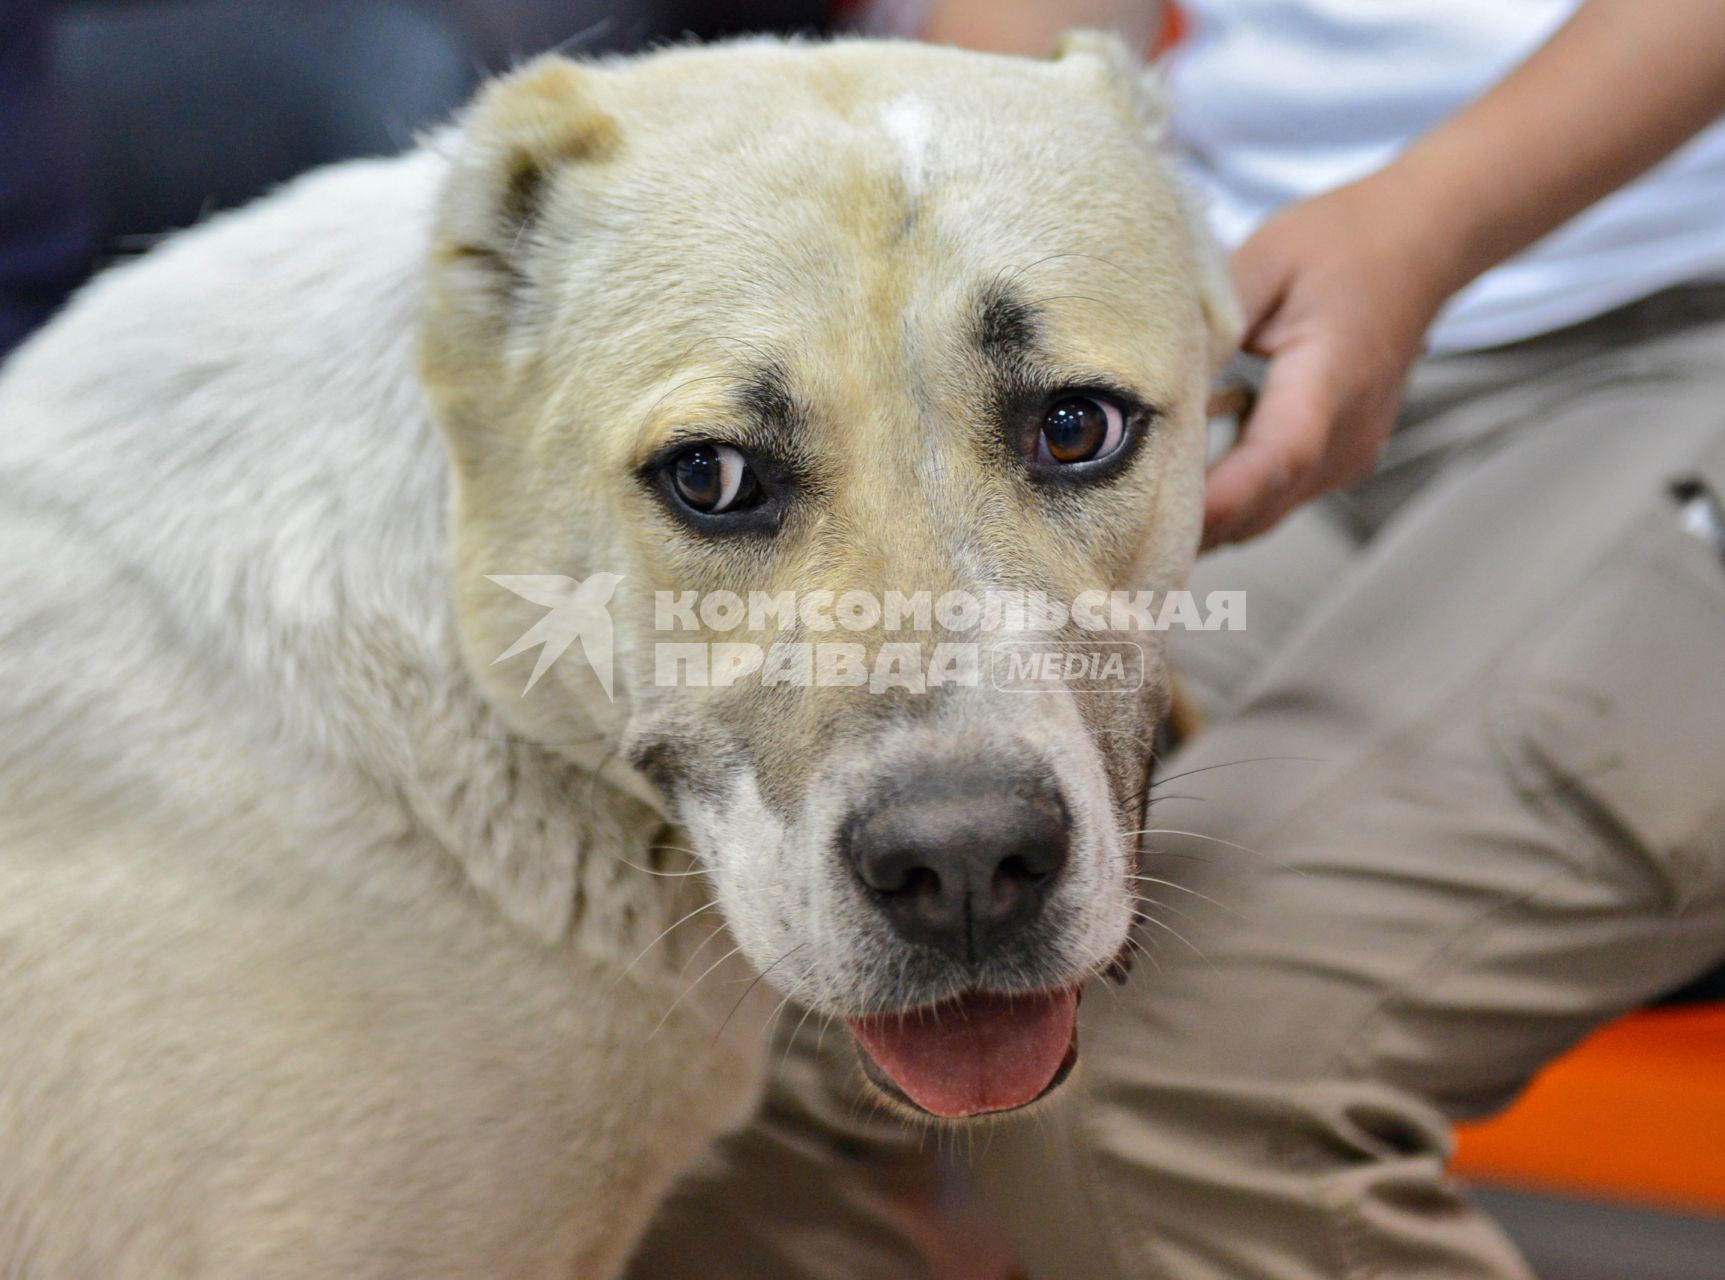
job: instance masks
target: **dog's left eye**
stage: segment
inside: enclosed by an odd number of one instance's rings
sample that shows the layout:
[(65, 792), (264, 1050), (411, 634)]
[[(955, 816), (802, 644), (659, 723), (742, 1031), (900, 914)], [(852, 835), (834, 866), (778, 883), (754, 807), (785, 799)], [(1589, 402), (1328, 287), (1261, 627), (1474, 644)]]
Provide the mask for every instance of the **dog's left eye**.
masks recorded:
[(1050, 405), (1043, 417), (1037, 444), (1038, 462), (1064, 466), (1101, 460), (1118, 451), (1125, 439), (1125, 413), (1119, 405), (1096, 395), (1075, 394), (1063, 397)]
[(679, 499), (694, 511), (707, 515), (719, 515), (748, 509), (758, 504), (762, 495), (759, 483), (748, 461), (738, 449), (724, 444), (698, 444), (682, 450), (670, 460), (669, 468), (671, 483)]

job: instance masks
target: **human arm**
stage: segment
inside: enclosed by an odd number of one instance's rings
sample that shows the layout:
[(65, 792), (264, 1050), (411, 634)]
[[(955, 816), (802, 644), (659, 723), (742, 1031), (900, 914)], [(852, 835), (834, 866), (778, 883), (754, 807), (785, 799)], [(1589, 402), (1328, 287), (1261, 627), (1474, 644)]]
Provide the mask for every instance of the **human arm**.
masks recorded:
[(1290, 207), (1265, 224), (1236, 254), (1230, 264), (1246, 318), (1246, 348), (1270, 359), (1267, 384), (1239, 444), (1213, 467), (1208, 482), (1205, 542), (1211, 546), (1264, 533), (1298, 504), (1368, 474), (1394, 422), (1407, 372), (1436, 313), (1456, 290), (1648, 169), (1725, 111), (1725, 5), (1715, 0), (1589, 0), (1562, 29), (1495, 87), (1414, 143), (1394, 163), (1360, 181)]
[(1056, 4), (1045, 0), (937, 0), (920, 34), (924, 40), (986, 51), (1037, 56), (1047, 55), (1062, 32), (1078, 27), (1118, 32), (1133, 48), (1146, 49), (1158, 28), (1163, 6), (1159, 0), (1061, 0)]

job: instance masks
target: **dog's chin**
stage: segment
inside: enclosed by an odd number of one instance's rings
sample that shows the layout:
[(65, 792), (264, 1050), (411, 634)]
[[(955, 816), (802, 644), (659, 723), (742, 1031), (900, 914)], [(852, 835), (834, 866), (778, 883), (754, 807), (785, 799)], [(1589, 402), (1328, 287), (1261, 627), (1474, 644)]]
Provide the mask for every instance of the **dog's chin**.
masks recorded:
[(950, 1000), (890, 1014), (846, 1019), (859, 1048), (865, 1078), (886, 1101), (919, 1118), (955, 1122), (1012, 1112), (1038, 1103), (1058, 1090), (1075, 1069), (1079, 1054), (1076, 1017), (1081, 991), (1075, 986), (1027, 994), (971, 992)]

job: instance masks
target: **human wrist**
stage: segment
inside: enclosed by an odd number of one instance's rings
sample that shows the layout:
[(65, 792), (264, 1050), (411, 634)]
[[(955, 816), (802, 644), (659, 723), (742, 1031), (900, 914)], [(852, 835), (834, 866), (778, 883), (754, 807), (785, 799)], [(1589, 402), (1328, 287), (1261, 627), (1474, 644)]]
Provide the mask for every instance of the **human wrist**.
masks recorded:
[(1424, 252), (1425, 271), (1446, 298), (1522, 249), (1545, 230), (1541, 203), (1512, 177), (1513, 160), (1471, 134), (1461, 134), (1454, 123), (1422, 138), (1378, 175), (1390, 189), (1408, 226), (1415, 228)]
[(1417, 309), (1430, 318), (1454, 295), (1499, 260), (1490, 247), (1489, 225), (1479, 204), (1464, 197), (1468, 184), (1412, 152), (1357, 183), (1365, 206), (1365, 215), (1396, 258), (1396, 268)]

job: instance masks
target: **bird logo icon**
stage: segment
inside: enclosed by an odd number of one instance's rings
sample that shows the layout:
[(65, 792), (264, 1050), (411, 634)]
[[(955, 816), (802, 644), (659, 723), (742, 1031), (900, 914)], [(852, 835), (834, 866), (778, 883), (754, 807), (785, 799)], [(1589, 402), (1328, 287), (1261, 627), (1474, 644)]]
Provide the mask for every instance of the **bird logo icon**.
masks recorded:
[(494, 660), (493, 666), (538, 645), (541, 650), (522, 694), (524, 698), (550, 667), (579, 638), (583, 655), (597, 676), (608, 700), (613, 697), (613, 623), (607, 607), (623, 575), (600, 571), (580, 581), (561, 575), (486, 575), (488, 580), (549, 611)]

